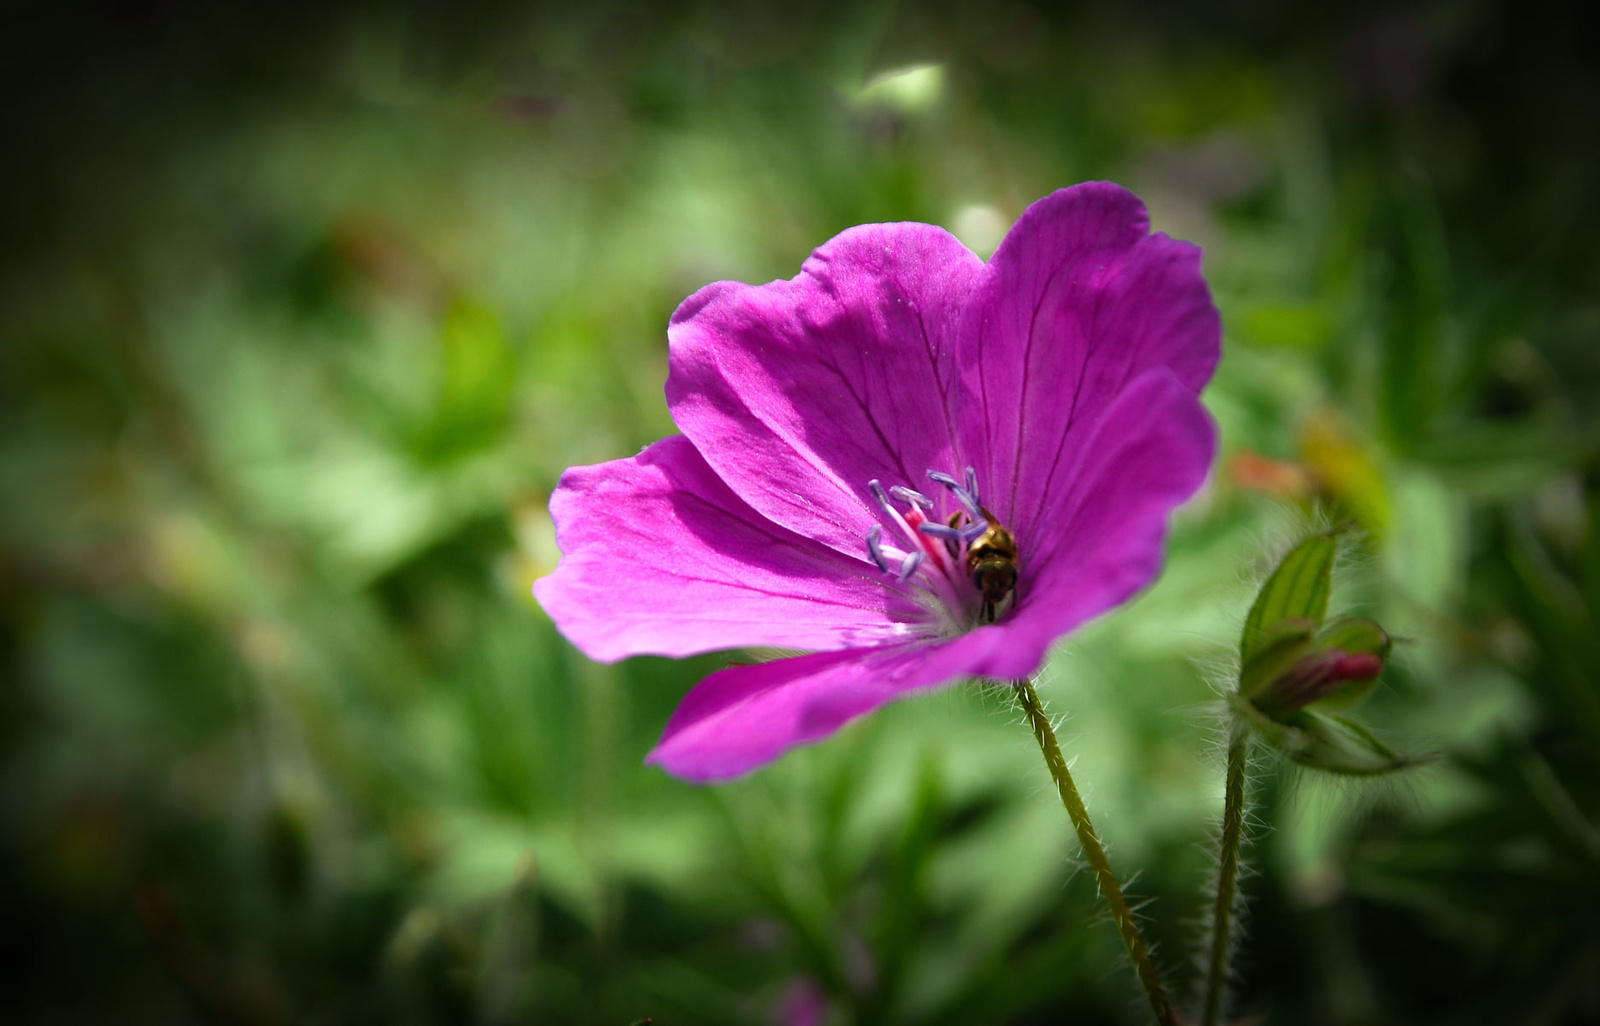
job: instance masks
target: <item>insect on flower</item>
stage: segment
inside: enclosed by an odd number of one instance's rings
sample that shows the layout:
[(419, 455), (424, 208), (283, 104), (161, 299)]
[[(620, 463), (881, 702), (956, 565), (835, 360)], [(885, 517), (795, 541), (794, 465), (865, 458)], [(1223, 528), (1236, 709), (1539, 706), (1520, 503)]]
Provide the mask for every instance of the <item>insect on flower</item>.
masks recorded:
[(1013, 594), (1018, 578), (1018, 547), (1013, 535), (1002, 525), (992, 519), (986, 531), (968, 547), (966, 566), (983, 598), (982, 621), (993, 624)]
[(694, 687), (674, 714), (650, 760), (691, 781), (721, 779), (746, 772), (891, 700), (972, 677), (1016, 681), (1036, 671), (1055, 639), (1133, 596), (1159, 573), (1168, 513), (1201, 486), (1214, 454), (1214, 430), (1198, 399), (1220, 356), (1220, 320), (1199, 270), (1199, 248), (1152, 233), (1138, 198), (1110, 183), (1089, 183), (1052, 193), (1028, 208), (987, 263), (935, 225), (858, 225), (819, 247), (794, 279), (755, 286), (719, 281), (685, 300), (669, 322), (668, 404), (682, 435), (662, 439), (634, 457), (566, 471), (550, 502), (563, 559), (534, 592), (559, 629), (587, 655), (609, 661), (643, 653), (673, 656), (757, 646), (804, 650), (811, 655), (722, 669)]
[[(980, 620), (991, 625), (1005, 609), (1018, 581), (1019, 546), (1011, 532), (1000, 523), (997, 517), (979, 502), (975, 468), (968, 467), (965, 488), (947, 475), (932, 471), (929, 476), (945, 485), (964, 507), (951, 514), (946, 525), (948, 530), (938, 532), (945, 540), (946, 550), (951, 560), (961, 560), (982, 598)], [(923, 524), (918, 528), (926, 533), (935, 533)]]

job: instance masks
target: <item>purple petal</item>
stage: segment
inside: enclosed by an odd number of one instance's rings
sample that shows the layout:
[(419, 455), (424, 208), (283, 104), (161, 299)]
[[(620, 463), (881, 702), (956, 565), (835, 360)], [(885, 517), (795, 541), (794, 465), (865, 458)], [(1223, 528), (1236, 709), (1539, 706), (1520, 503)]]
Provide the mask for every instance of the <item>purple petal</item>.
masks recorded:
[(953, 468), (956, 330), (972, 285), (984, 268), (980, 260), (944, 230), (925, 224), (881, 224), (851, 228), (816, 250), (795, 279), (756, 287), (723, 281), (698, 291), (679, 307), (669, 327), (670, 367), (666, 393), (675, 421), (735, 493), (772, 521), (854, 556), (867, 530), (878, 518), (866, 489), (871, 478), (889, 485), (919, 486), (928, 468)]
[(729, 490), (685, 438), (676, 435), (653, 444), (636, 457), (566, 471), (550, 503), (563, 555), (556, 571), (535, 583), (535, 596), (569, 640), (592, 658), (608, 661), (645, 653), (675, 656), (752, 645), (823, 649), (878, 643), (906, 635), (904, 623), (924, 616), (896, 584), (865, 560), (865, 549), (849, 557), (785, 530), (764, 519)]
[(1196, 396), (1165, 367), (1148, 371), (1120, 394), (1086, 443), (1087, 455), (1068, 489), (1034, 533), (1023, 539), (1016, 610), (1002, 627), (1007, 641), (979, 672), (1000, 677), (1022, 677), (1038, 666), (1054, 639), (1132, 597), (1159, 574), (1169, 513), (1203, 484), (1215, 450), (1215, 429)]
[(1147, 212), (1135, 195), (1112, 183), (1088, 183), (1055, 192), (1029, 207), (995, 253), (967, 311), (962, 334), (962, 448), (977, 467), (986, 505), (1020, 538), (1034, 535), (1043, 518), (1061, 515), (1052, 506), (1071, 484), (1077, 463), (1091, 453), (1087, 443), (1101, 417), (1135, 377), (1154, 367), (1166, 367), (1189, 392), (1197, 393), (1210, 378), (1220, 355), (1221, 321), (1200, 272), (1200, 249), (1150, 232)]
[(974, 666), (985, 660), (1002, 635), (992, 629), (984, 629), (947, 642), (918, 642), (851, 651), (822, 653), (755, 665), (734, 666), (711, 675), (691, 690), (669, 721), (659, 745), (646, 759), (675, 775), (698, 783), (736, 777), (775, 759), (789, 748), (829, 736), (848, 722), (900, 697), (952, 682), (971, 673)]

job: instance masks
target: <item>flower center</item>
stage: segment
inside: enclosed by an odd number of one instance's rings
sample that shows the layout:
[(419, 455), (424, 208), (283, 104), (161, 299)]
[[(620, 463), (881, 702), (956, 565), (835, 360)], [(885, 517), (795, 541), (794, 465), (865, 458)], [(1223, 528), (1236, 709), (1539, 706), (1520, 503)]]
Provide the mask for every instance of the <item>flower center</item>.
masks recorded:
[[(957, 506), (943, 523), (931, 517), (935, 504), (927, 495), (900, 484), (886, 490), (878, 479), (869, 481), (869, 489), (898, 537), (887, 541), (883, 525), (873, 525), (866, 538), (868, 555), (883, 573), (918, 587), (926, 600), (921, 603), (941, 620), (946, 633), (960, 633), (976, 625), (996, 622), (1012, 605), (1018, 574), (1019, 548), (1013, 536), (981, 503), (975, 468), (967, 467), (964, 483), (945, 473), (929, 469), (927, 477), (945, 488)], [(905, 506), (903, 513), (894, 500)]]

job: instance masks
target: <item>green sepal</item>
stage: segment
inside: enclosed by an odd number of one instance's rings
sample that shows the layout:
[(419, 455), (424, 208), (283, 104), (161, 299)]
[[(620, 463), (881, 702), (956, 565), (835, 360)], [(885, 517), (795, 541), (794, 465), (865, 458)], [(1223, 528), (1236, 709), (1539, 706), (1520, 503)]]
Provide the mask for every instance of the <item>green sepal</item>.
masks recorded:
[(1356, 776), (1375, 776), (1388, 774), (1430, 761), (1434, 756), (1413, 757), (1393, 750), (1357, 721), (1346, 717), (1303, 710), (1294, 717), (1294, 729), (1301, 731), (1312, 743), (1294, 759), (1301, 765), (1337, 774)]
[(1288, 755), (1301, 744), (1294, 729), (1269, 717), (1238, 692), (1227, 697), (1236, 716), (1270, 745)]
[(1379, 625), (1368, 619), (1357, 617), (1342, 617), (1324, 624), (1317, 636), (1317, 646), (1318, 650), (1338, 649), (1352, 653), (1372, 653), (1386, 659), (1392, 647), (1392, 639)]
[(1247, 667), (1270, 639), (1269, 629), (1279, 621), (1287, 619), (1320, 622), (1326, 614), (1332, 569), (1337, 547), (1333, 533), (1319, 533), (1306, 538), (1287, 554), (1263, 585), (1247, 617), (1240, 643), (1241, 665)]
[(1254, 696), (1288, 670), (1304, 655), (1311, 651), (1317, 630), (1317, 622), (1311, 619), (1287, 618), (1276, 621), (1260, 632), (1254, 654), (1241, 668), (1238, 692), (1245, 697)]
[(1431, 761), (1432, 756), (1415, 757), (1394, 751), (1359, 723), (1341, 716), (1324, 715), (1306, 710), (1297, 711), (1287, 722), (1277, 722), (1268, 717), (1247, 700), (1236, 694), (1229, 697), (1235, 713), (1269, 744), (1289, 759), (1308, 768), (1345, 776), (1377, 776), (1395, 772)]

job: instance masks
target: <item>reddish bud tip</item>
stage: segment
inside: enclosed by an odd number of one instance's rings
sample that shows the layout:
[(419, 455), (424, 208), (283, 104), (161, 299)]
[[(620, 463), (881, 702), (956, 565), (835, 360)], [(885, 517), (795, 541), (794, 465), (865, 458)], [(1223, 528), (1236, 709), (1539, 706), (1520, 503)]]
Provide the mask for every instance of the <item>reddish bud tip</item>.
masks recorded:
[(1342, 657), (1330, 668), (1329, 675), (1332, 679), (1340, 681), (1361, 680), (1373, 678), (1380, 674), (1384, 665), (1383, 659), (1375, 653), (1354, 653)]

